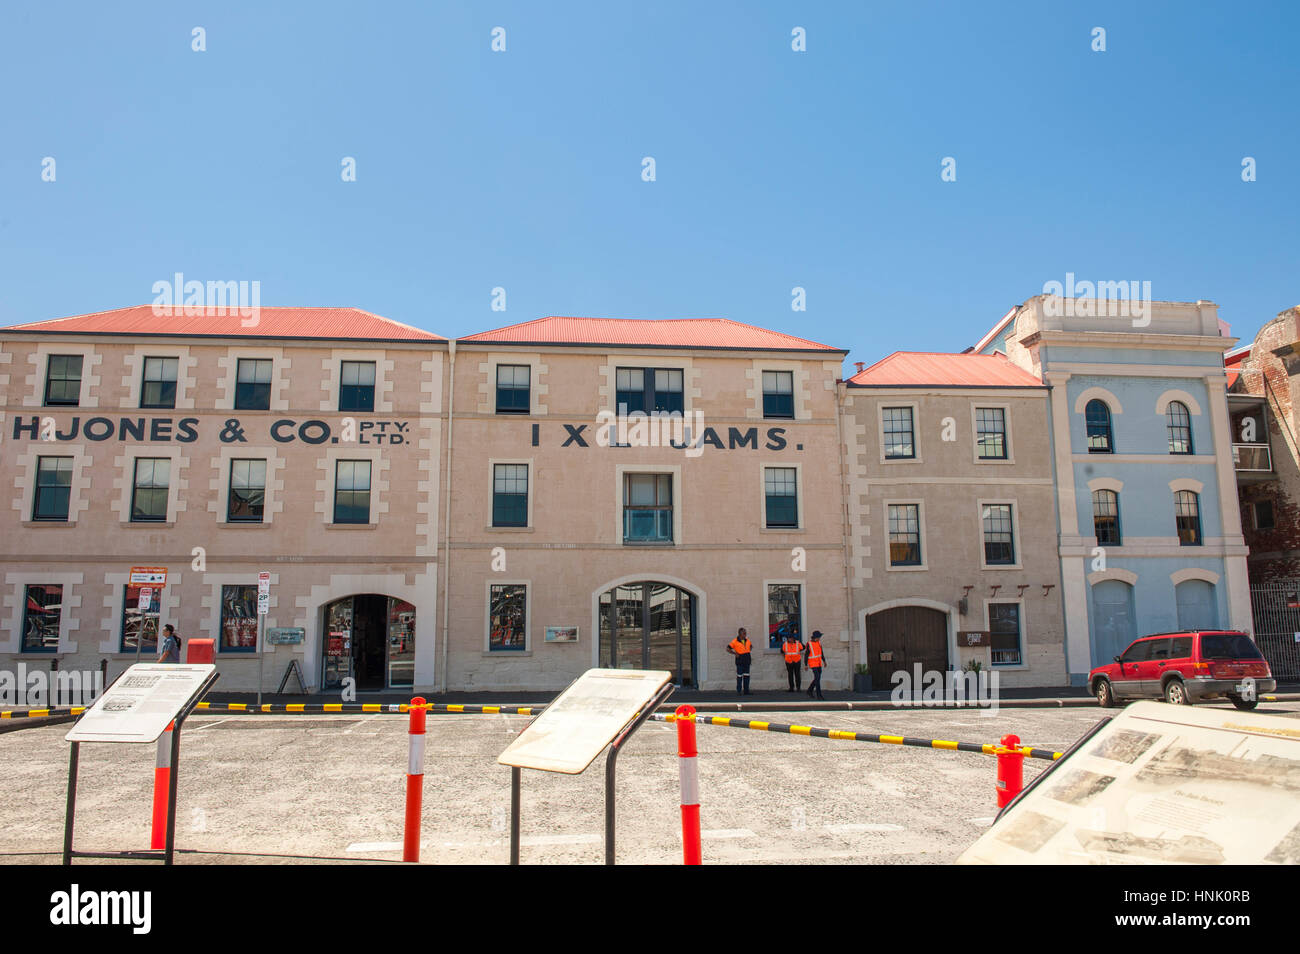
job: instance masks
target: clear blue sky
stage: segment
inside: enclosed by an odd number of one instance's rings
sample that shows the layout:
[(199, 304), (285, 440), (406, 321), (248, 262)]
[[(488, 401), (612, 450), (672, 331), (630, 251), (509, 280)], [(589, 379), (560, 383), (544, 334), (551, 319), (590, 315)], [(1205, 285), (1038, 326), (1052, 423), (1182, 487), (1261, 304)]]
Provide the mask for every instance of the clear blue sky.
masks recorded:
[[(0, 13), (0, 325), (150, 302), (156, 280), (260, 280), (262, 305), (354, 305), (452, 337), (553, 313), (641, 318), (722, 316), (814, 337), (870, 362), (895, 349), (953, 350), (972, 343), (1005, 310), (1073, 271), (1081, 280), (1150, 280), (1155, 299), (1211, 299), (1246, 341), (1273, 314), (1300, 302), (1300, 102), (1296, 66), (1300, 3), (634, 3), (98, 2), (6, 3)], [(807, 312), (790, 311), (791, 287), (807, 289)], [(342, 157), (356, 158), (357, 182), (340, 180)], [(1241, 181), (1242, 157), (1257, 159), (1257, 182)], [(490, 310), (493, 287), (506, 288), (508, 311)], [(657, 182), (641, 181), (642, 157), (655, 157)], [(940, 161), (955, 157), (957, 181), (941, 182)], [(494, 26), (506, 28), (506, 52), (489, 49)], [(807, 52), (791, 51), (793, 27), (806, 29)], [(206, 29), (206, 52), (191, 51), (193, 27)], [(1106, 53), (1090, 49), (1095, 26), (1106, 29)], [(41, 181), (43, 157), (55, 157), (56, 181)]]

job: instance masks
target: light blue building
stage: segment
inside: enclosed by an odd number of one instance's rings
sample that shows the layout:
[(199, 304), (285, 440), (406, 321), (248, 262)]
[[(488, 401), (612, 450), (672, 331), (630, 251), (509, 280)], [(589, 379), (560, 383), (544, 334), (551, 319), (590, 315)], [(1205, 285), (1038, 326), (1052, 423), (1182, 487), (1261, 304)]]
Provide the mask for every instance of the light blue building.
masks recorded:
[(1223, 355), (1235, 342), (1217, 316), (1216, 304), (1061, 298), (1043, 294), (1006, 314), (973, 349), (983, 353), (1004, 352), (1013, 362), (1042, 377), (1051, 389), (1050, 416), (1057, 497), (1057, 521), (1066, 629), (1066, 663), (1072, 684), (1083, 685), (1090, 668), (1108, 662), (1138, 635), (1188, 628), (1225, 628), (1252, 631), (1250, 597), (1232, 451)]

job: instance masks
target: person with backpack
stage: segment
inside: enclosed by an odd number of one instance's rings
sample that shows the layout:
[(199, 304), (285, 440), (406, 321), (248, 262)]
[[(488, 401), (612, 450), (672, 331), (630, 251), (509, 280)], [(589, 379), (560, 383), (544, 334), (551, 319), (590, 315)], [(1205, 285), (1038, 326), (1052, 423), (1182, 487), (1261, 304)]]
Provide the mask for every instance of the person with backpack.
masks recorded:
[(159, 646), (158, 663), (178, 663), (182, 660), (180, 654), (181, 648), (181, 640), (176, 634), (172, 624), (165, 624), (163, 630), (163, 638)]

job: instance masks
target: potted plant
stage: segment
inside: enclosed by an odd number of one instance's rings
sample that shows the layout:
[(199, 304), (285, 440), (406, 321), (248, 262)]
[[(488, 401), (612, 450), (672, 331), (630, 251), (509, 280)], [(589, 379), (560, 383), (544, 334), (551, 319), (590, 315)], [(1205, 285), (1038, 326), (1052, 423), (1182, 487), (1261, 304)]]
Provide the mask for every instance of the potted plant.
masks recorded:
[(853, 676), (853, 691), (856, 693), (868, 693), (872, 691), (872, 680), (869, 668), (866, 664), (859, 663), (855, 665)]

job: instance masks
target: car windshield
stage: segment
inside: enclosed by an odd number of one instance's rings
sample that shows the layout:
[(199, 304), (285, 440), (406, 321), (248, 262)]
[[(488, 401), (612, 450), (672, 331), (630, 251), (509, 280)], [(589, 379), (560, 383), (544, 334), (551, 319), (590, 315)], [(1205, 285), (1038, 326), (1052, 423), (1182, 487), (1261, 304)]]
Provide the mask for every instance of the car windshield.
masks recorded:
[(1209, 634), (1201, 636), (1201, 655), (1203, 659), (1262, 659), (1261, 655), (1253, 640), (1244, 634)]

